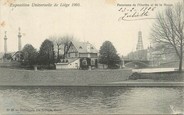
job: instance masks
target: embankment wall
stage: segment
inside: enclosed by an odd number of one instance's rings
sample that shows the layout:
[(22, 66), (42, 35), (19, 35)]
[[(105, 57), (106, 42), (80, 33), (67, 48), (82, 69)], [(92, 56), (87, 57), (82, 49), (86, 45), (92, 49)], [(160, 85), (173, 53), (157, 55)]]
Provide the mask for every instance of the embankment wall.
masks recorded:
[(32, 70), (24, 70), (16, 69), (0, 68), (0, 85), (3, 86), (75, 86), (77, 85), (82, 86), (98, 84), (105, 84), (109, 82), (117, 82), (126, 80), (132, 73), (132, 71), (127, 69), (126, 70), (122, 69), (114, 70), (41, 70), (36, 71)]

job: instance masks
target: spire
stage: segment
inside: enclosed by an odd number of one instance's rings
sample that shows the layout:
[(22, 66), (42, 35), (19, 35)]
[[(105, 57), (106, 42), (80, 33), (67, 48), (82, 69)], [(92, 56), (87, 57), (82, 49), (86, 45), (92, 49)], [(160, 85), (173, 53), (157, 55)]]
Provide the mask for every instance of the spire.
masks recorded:
[(20, 26), (18, 29), (19, 33), (18, 31), (18, 51), (21, 51), (22, 48), (21, 43), (21, 38), (22, 36), (20, 30), (21, 32)]
[(7, 31), (5, 31), (4, 42), (4, 52), (6, 55), (7, 51), (7, 39), (8, 39), (6, 35)]
[(137, 43), (136, 50), (143, 50), (144, 49), (143, 46), (142, 36), (142, 32), (140, 30), (138, 33), (138, 42)]

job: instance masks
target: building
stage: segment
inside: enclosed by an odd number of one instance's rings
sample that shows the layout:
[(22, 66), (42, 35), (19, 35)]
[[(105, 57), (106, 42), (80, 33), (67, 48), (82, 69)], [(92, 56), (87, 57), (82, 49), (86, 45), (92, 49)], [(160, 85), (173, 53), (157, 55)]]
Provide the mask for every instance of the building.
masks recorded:
[(65, 59), (61, 59), (61, 62), (60, 63), (56, 63), (56, 69), (84, 69), (97, 68), (97, 61), (98, 55), (98, 51), (93, 45), (88, 42), (80, 42), (75, 41), (71, 42), (65, 53), (66, 57)]

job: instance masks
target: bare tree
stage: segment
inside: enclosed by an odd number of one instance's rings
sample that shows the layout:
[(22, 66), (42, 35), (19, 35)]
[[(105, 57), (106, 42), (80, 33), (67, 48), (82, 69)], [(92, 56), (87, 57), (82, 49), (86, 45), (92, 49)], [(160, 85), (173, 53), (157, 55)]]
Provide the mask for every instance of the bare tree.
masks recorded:
[(49, 38), (52, 42), (53, 40), (54, 46), (55, 44), (55, 48), (57, 51), (57, 61), (61, 60), (60, 59), (60, 50), (61, 52), (63, 48), (63, 58), (67, 57), (66, 56), (66, 53), (69, 46), (71, 42), (71, 41), (75, 40), (73, 38), (73, 36), (66, 35), (64, 36), (50, 36)]
[(67, 35), (63, 37), (62, 43), (64, 47), (64, 53), (63, 58), (67, 57), (66, 56), (66, 53), (69, 48), (71, 41), (75, 40), (73, 38), (73, 36), (72, 36)]
[(180, 2), (175, 5), (171, 7), (167, 7), (162, 14), (160, 11), (157, 15), (157, 18), (155, 23), (154, 23), (152, 28), (151, 39), (152, 39), (155, 46), (158, 49), (165, 53), (171, 53), (174, 51), (176, 54), (179, 60), (179, 70), (181, 73), (182, 69), (183, 57), (184, 49), (183, 51), (184, 45), (184, 3), (183, 3)]
[(54, 36), (50, 36), (49, 38), (54, 44), (54, 49), (58, 50), (57, 51), (57, 61), (61, 60), (59, 59), (60, 57), (60, 51), (62, 48), (61, 49), (62, 45), (62, 40), (63, 38), (62, 37)]

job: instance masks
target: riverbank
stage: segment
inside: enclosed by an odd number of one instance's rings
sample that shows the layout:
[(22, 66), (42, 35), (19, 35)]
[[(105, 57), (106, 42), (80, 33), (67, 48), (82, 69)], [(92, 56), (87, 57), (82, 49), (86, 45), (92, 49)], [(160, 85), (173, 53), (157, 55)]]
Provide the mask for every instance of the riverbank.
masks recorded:
[(129, 81), (125, 82), (127, 81), (119, 82), (113, 82), (105, 84), (93, 84), (90, 86), (115, 86), (130, 87), (184, 87), (184, 82), (158, 82), (150, 81), (152, 82), (147, 82), (147, 80), (141, 82), (139, 81)]
[[(133, 71), (129, 69), (101, 70), (41, 70), (36, 71), (32, 70), (8, 69), (9, 68), (0, 68), (0, 86), (131, 86), (136, 87), (134, 86), (143, 87), (157, 87), (184, 86), (184, 73), (179, 74), (174, 72), (168, 73), (169, 72), (163, 73), (155, 73), (150, 74), (148, 73), (139, 75), (132, 74), (132, 72)], [(133, 78), (132, 80), (132, 75), (134, 75)]]
[(134, 72), (130, 77), (129, 75), (129, 80), (136, 80), (141, 79), (148, 80), (148, 79), (153, 81), (156, 82), (184, 82), (184, 72), (179, 73), (176, 71), (170, 71), (166, 72), (162, 72), (148, 73), (140, 73)]
[(0, 68), (0, 85), (3, 86), (88, 86), (91, 84), (104, 84), (112, 82), (124, 81), (128, 79), (128, 78), (132, 73), (133, 72), (129, 69), (106, 70), (37, 70), (39, 71), (29, 70), (12, 69), (4, 68)]

